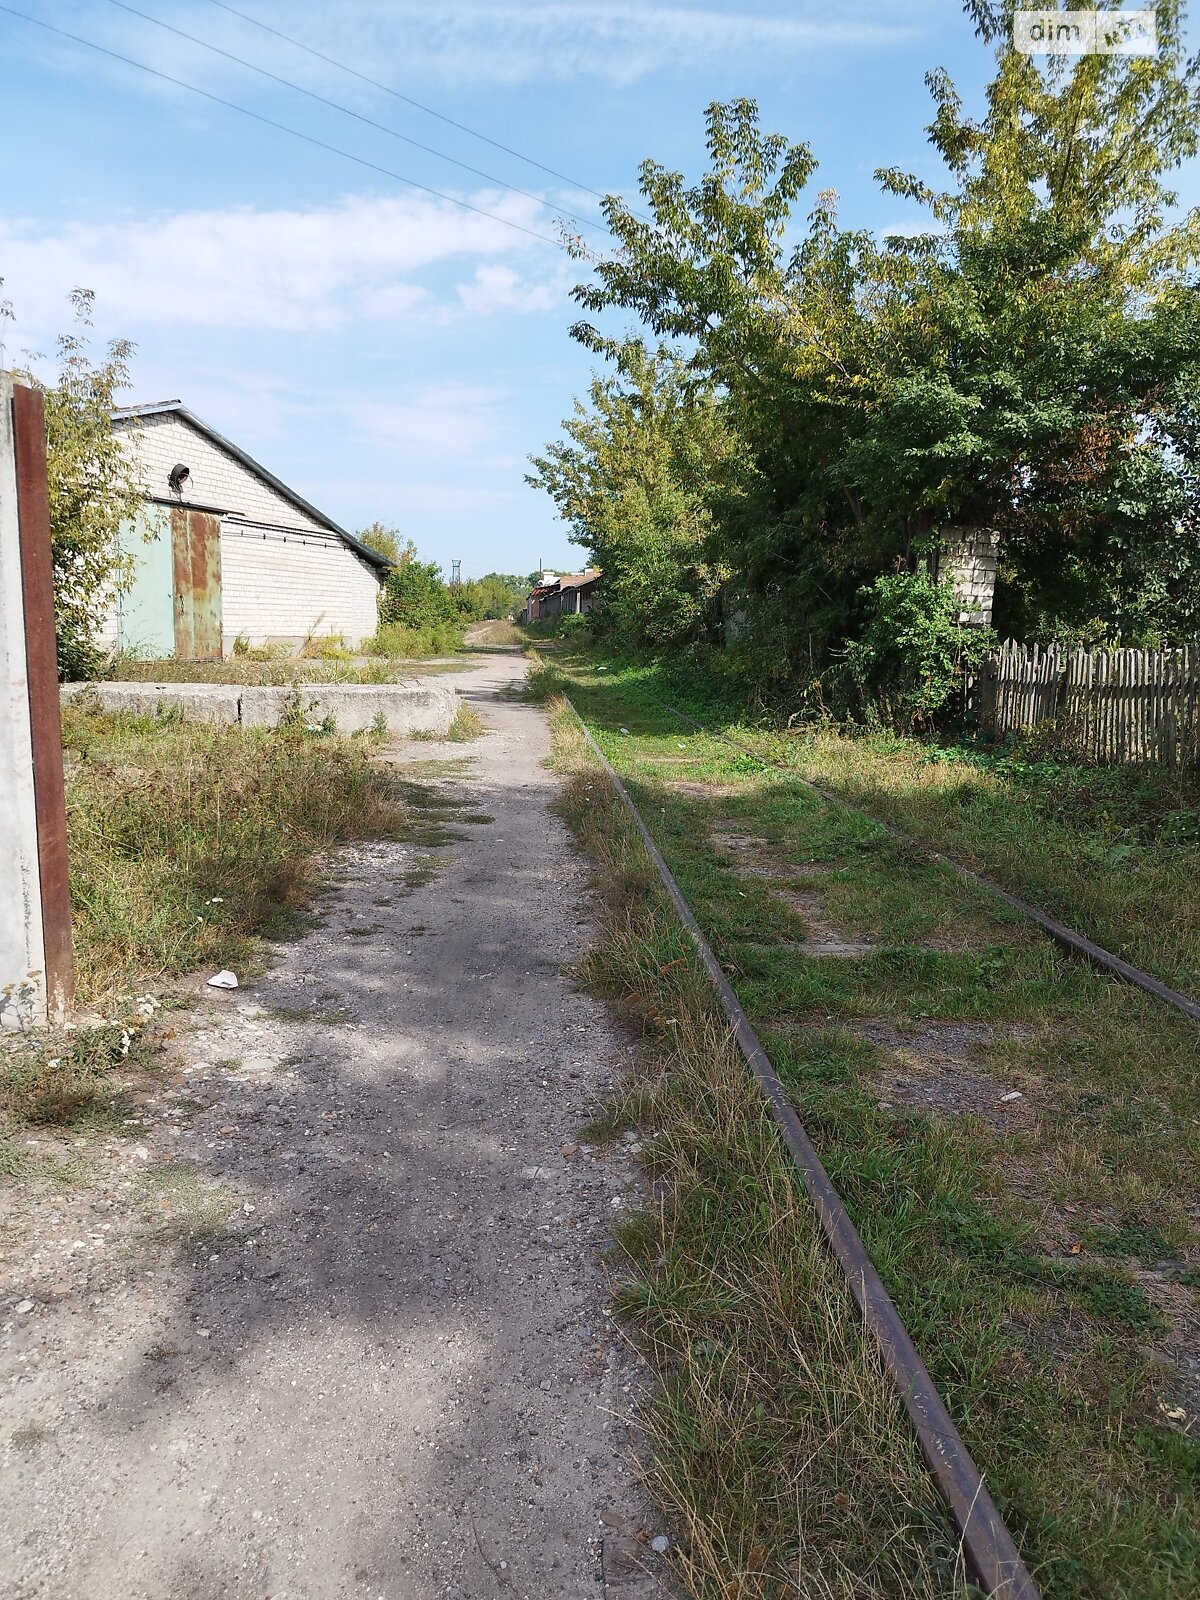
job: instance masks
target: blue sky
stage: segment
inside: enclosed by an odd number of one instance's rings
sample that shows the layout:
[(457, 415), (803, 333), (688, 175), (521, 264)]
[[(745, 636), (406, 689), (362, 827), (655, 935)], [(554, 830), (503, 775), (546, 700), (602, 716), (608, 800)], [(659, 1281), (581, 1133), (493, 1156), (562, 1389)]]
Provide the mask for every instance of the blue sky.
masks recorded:
[[(323, 151), (0, 12), (0, 96), (7, 135), (0, 143), (0, 276), (18, 319), (3, 329), (10, 361), (24, 348), (48, 350), (68, 319), (67, 293), (76, 284), (97, 292), (97, 334), (136, 340), (132, 401), (178, 398), (352, 529), (378, 518), (397, 526), (430, 559), (462, 558), (464, 574), (580, 564), (548, 500), (522, 483), (528, 455), (544, 446), (589, 380), (593, 359), (568, 338), (579, 269), (554, 246)], [(103, 0), (10, 0), (15, 7), (536, 232), (555, 236), (555, 209), (598, 214), (587, 188), (635, 193), (637, 164), (648, 155), (693, 177), (704, 170), (703, 109), (711, 100), (745, 94), (760, 101), (765, 126), (811, 142), (821, 163), (813, 188), (837, 188), (847, 222), (880, 228), (905, 224), (901, 203), (877, 196), (871, 175), (878, 164), (930, 169), (924, 71), (947, 66), (969, 101), (977, 99), (991, 62), (954, 0), (711, 0), (671, 6), (627, 0), (325, 0), (234, 0), (238, 8), (570, 177), (567, 185), (276, 40), (208, 0), (129, 0), (141, 10), (539, 197), (518, 196), (209, 53)]]

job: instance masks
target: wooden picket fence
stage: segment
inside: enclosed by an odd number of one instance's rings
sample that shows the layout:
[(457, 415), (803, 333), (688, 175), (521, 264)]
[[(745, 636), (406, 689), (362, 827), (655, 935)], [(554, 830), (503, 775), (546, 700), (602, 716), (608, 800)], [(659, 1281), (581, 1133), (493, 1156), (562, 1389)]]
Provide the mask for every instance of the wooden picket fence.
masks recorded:
[(1200, 760), (1200, 643), (1167, 650), (1091, 650), (1076, 648), (1026, 646), (1007, 640), (998, 652), (986, 659), (968, 685), (968, 710), (996, 737), (1052, 723), (1063, 742), (1098, 762), (1154, 762), (1177, 768)]

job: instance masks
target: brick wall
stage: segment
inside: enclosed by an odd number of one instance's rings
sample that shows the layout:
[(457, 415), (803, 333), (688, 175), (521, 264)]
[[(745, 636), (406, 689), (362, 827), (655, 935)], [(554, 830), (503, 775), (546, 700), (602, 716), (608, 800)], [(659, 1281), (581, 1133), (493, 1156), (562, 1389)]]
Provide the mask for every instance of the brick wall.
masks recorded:
[(936, 574), (938, 581), (951, 584), (961, 601), (960, 623), (986, 627), (991, 624), (995, 585), (998, 568), (998, 536), (993, 530), (973, 528), (942, 528), (941, 533), (941, 550), (937, 561)]
[(303, 640), (307, 635), (339, 634), (355, 648), (376, 629), (379, 586), (372, 569), (335, 536), (286, 534), (254, 527), (244, 527), (227, 519), (222, 521), (221, 542), (224, 642), (227, 654), (240, 633), (255, 647), (271, 640)]
[(162, 498), (169, 497), (168, 473), (178, 462), (188, 466), (192, 475), (182, 497), (184, 501), (214, 507), (255, 520), (290, 528), (305, 528), (321, 532), (320, 525), (250, 471), (243, 464), (196, 431), (176, 413), (116, 421), (116, 427), (123, 444), (141, 461), (148, 494)]

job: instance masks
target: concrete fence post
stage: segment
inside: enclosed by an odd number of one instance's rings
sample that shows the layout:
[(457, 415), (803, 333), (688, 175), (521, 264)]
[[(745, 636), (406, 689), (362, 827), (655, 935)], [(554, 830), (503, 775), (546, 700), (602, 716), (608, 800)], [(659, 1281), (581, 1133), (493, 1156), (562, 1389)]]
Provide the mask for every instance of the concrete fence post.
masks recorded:
[(73, 1002), (73, 973), (61, 730), (56, 654), (43, 395), (0, 374), (0, 1025), (13, 1029), (64, 1020)]

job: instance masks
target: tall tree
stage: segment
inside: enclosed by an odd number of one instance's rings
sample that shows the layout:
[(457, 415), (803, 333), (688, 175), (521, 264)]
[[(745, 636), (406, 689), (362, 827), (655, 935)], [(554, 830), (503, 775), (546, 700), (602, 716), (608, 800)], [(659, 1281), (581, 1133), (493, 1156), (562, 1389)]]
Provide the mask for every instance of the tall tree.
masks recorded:
[[(1150, 58), (1099, 54), (1044, 60), (1013, 49), (1011, 20), (975, 5), (980, 31), (994, 39), (998, 63), (981, 120), (968, 117), (946, 73), (928, 75), (935, 108), (929, 137), (954, 182), (940, 193), (893, 169), (878, 174), (887, 192), (921, 202), (932, 224), (924, 239), (894, 241), (890, 287), (902, 286), (906, 317), (899, 345), (904, 355), (886, 397), (895, 424), (865, 460), (885, 484), (896, 487), (898, 465), (935, 519), (990, 523), (1002, 530), (1009, 583), (1008, 620), (1019, 629), (1051, 629), (1060, 621), (1128, 635), (1150, 625), (1144, 585), (1174, 594), (1175, 627), (1190, 628), (1195, 609), (1194, 572), (1181, 539), (1192, 489), (1179, 452), (1169, 446), (1180, 391), (1191, 392), (1200, 369), (1200, 318), (1191, 274), (1200, 253), (1197, 213), (1179, 216), (1168, 176), (1198, 150), (1197, 67), (1182, 57), (1182, 6), (1167, 0), (1157, 6), (1158, 52)], [(1170, 628), (1171, 604), (1158, 606), (1158, 629)]]
[(579, 402), (563, 426), (568, 442), (555, 443), (532, 462), (535, 470), (526, 481), (549, 492), (569, 526), (572, 541), (585, 547), (602, 573), (596, 616), (634, 644), (659, 648), (700, 636), (713, 616), (713, 604), (727, 574), (712, 555), (710, 497), (732, 468), (736, 447), (710, 384), (694, 381), (684, 362), (665, 347), (652, 352), (637, 340), (606, 346), (617, 375), (594, 380), (589, 392), (590, 406)]
[[(816, 167), (809, 146), (762, 133), (751, 101), (709, 107), (710, 170), (696, 186), (648, 161), (640, 178), (649, 221), (615, 198), (606, 209), (621, 250), (575, 292), (586, 311), (633, 310), (656, 335), (684, 341), (691, 367), (725, 396), (731, 426), (745, 442), (752, 470), (717, 514), (716, 543), (782, 655), (836, 642), (851, 625), (860, 585), (888, 567), (912, 567), (939, 527), (984, 523), (1002, 531), (1010, 621), (1025, 628), (1093, 627), (1117, 634), (1149, 626), (1143, 601), (1152, 576), (1161, 600), (1153, 628), (1171, 630), (1193, 614), (1195, 572), (1183, 547), (1192, 483), (1179, 447), (1191, 424), (1174, 413), (1197, 376), (1200, 326), (1190, 272), (1198, 257), (1196, 218), (1175, 218), (1168, 175), (1197, 150), (1196, 70), (1181, 57), (1181, 5), (1161, 0), (1156, 57), (1095, 56), (1042, 63), (1019, 53), (989, 6), (973, 7), (998, 56), (983, 118), (970, 119), (945, 73), (932, 73), (931, 142), (951, 181), (943, 190), (888, 168), (878, 174), (886, 192), (925, 208), (926, 229), (885, 239), (841, 227), (832, 195), (818, 194), (802, 232), (791, 216)], [(574, 331), (593, 348), (605, 348), (597, 329), (583, 322)]]
[(404, 540), (398, 530), (377, 520), (357, 532), (359, 541), (384, 556), (394, 564), (399, 565), (416, 557), (416, 547), (412, 538)]

